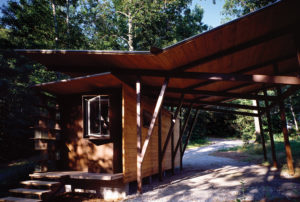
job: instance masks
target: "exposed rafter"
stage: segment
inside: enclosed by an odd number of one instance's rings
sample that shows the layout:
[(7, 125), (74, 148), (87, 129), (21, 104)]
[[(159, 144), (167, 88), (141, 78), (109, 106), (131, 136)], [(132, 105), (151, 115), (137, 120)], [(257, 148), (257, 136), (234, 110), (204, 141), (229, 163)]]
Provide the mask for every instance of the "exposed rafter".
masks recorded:
[(293, 86), (289, 87), (284, 93), (282, 93), (280, 97), (277, 97), (279, 98), (275, 100), (264, 109), (262, 109), (261, 113), (263, 114), (267, 112), (267, 109), (270, 109), (277, 105), (278, 105), (279, 101), (282, 101), (292, 95), (297, 91), (300, 89), (300, 86)]
[[(262, 110), (265, 108), (256, 106), (249, 105), (235, 104), (234, 103), (218, 102), (202, 101), (200, 100), (196, 101), (193, 99), (187, 99), (186, 98), (185, 103), (189, 102), (191, 103), (195, 102), (197, 105), (212, 106), (219, 106), (231, 108), (243, 109), (254, 110)], [(177, 100), (178, 99), (173, 99), (167, 98), (169, 99), (165, 99), (165, 104), (174, 104), (175, 100)]]
[(200, 107), (199, 106), (195, 108), (200, 109), (206, 111), (211, 111), (215, 112), (226, 113), (239, 115), (248, 116), (257, 117), (261, 114), (254, 113), (244, 112), (229, 110), (221, 109), (214, 108), (210, 108)]
[(141, 76), (162, 77), (189, 79), (209, 80), (216, 81), (239, 81), (251, 83), (268, 83), (275, 84), (296, 85), (300, 85), (300, 78), (291, 76), (279, 76), (261, 75), (257, 74), (253, 75), (233, 74), (215, 73), (193, 72), (177, 72), (158, 70), (152, 70), (132, 69), (120, 69), (112, 74), (121, 75), (137, 75)]
[[(294, 54), (289, 54), (291, 55), (288, 55), (280, 57), (266, 61), (262, 63), (250, 66), (234, 72), (231, 73), (236, 74), (243, 74), (253, 70), (257, 69), (273, 64), (274, 62), (278, 62), (286, 60), (291, 58), (294, 57)], [(204, 81), (206, 82), (201, 82), (197, 84), (194, 84), (188, 87), (185, 88), (189, 89), (192, 89), (200, 87), (211, 84), (217, 82), (215, 81)]]
[[(249, 99), (253, 100), (257, 99), (259, 100), (263, 100), (266, 98), (263, 96), (259, 95), (255, 95), (243, 93), (236, 93), (222, 92), (214, 91), (196, 90), (190, 90), (178, 88), (168, 88), (167, 91), (169, 92), (183, 94), (203, 95), (216, 96), (233, 98), (242, 99)], [(161, 90), (156, 87), (149, 86), (145, 86), (144, 89), (149, 92), (150, 91), (158, 91)], [(268, 96), (267, 99), (270, 100), (275, 100), (278, 98), (275, 96)]]

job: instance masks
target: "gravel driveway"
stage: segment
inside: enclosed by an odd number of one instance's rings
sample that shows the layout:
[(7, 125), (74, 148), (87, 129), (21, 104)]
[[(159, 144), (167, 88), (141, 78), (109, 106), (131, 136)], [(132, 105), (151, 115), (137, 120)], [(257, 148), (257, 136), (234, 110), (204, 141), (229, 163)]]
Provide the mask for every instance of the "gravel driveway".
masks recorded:
[(174, 176), (166, 176), (161, 183), (155, 178), (152, 183), (143, 186), (144, 193), (141, 195), (129, 195), (126, 201), (211, 201), (232, 201), (239, 199), (249, 201), (267, 199), (272, 199), (276, 201), (279, 199), (300, 199), (300, 182), (296, 180), (288, 179), (280, 177), (279, 173), (267, 167), (241, 162), (228, 158), (211, 156), (210, 154), (223, 148), (227, 148), (242, 145), (242, 141), (236, 140), (210, 139), (213, 143), (208, 146), (187, 150), (183, 159), (183, 165), (184, 169), (181, 173), (178, 169)]

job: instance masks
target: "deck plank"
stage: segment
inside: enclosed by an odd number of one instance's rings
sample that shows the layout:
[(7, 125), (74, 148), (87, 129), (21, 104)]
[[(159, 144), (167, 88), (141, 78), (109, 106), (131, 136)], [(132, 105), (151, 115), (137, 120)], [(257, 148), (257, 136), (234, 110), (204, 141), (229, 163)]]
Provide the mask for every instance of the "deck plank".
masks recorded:
[(47, 186), (49, 187), (58, 185), (62, 184), (60, 182), (48, 181), (33, 180), (29, 180), (27, 181), (22, 181), (21, 184), (33, 186)]
[(114, 180), (121, 179), (123, 178), (123, 174), (121, 173), (114, 174), (98, 173), (82, 173), (80, 174), (76, 174), (70, 175), (70, 178), (73, 179), (85, 179), (98, 180), (109, 181)]
[(22, 198), (18, 197), (7, 197), (3, 198), (0, 198), (0, 202), (41, 202), (41, 200), (37, 199)]
[(8, 191), (15, 193), (27, 194), (36, 195), (40, 196), (44, 194), (52, 192), (50, 191), (52, 190), (48, 190), (34, 189), (29, 189), (21, 188), (17, 188), (15, 189), (11, 189)]
[(113, 180), (122, 179), (123, 177), (123, 173), (110, 174), (106, 173), (92, 173), (81, 171), (60, 171), (62, 172), (57, 171), (59, 172), (54, 172), (36, 173), (30, 174), (30, 177), (37, 179), (42, 178), (58, 179), (64, 177), (69, 177), (72, 179), (85, 179), (98, 180), (109, 181)]

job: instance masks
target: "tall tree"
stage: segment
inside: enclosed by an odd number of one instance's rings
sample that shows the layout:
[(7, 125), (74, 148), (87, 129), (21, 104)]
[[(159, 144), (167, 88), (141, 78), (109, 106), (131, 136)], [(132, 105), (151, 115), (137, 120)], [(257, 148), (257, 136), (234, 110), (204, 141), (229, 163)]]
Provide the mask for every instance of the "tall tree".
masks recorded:
[(82, 12), (85, 18), (85, 31), (92, 41), (95, 48), (100, 49), (140, 50), (148, 50), (152, 46), (157, 46), (162, 47), (170, 44), (182, 39), (201, 32), (207, 29), (207, 26), (202, 23), (203, 9), (198, 6), (192, 12), (189, 8), (191, 1), (177, 0), (160, 1), (144, 0), (114, 0), (110, 1), (103, 1), (99, 2), (89, 1), (81, 1)]

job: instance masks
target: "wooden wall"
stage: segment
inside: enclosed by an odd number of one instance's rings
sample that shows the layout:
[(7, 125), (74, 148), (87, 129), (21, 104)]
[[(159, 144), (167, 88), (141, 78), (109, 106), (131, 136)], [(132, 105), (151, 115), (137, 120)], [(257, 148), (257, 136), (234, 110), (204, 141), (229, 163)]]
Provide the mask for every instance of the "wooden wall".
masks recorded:
[[(121, 123), (121, 90), (119, 90), (119, 94), (110, 95), (110, 105), (115, 107), (111, 107), (110, 115), (111, 125), (111, 139), (105, 142), (90, 140), (88, 138), (84, 138), (83, 129), (82, 95), (75, 95), (63, 96), (60, 98), (61, 114), (62, 125), (61, 150), (61, 163), (60, 169), (64, 169), (80, 171), (86, 171), (100, 173), (115, 173), (122, 172), (121, 136), (122, 132)], [(98, 92), (95, 94), (102, 94), (104, 93)]]
[[(130, 182), (136, 180), (137, 166), (137, 135), (136, 112), (136, 95), (134, 90), (126, 85), (123, 85), (123, 89), (122, 110), (123, 143), (122, 151), (123, 149), (123, 165), (124, 183)], [(142, 176), (144, 177), (159, 173), (158, 172), (158, 126), (157, 120), (148, 147), (145, 158), (142, 165)], [(171, 114), (166, 110), (162, 108), (162, 149), (170, 126), (171, 120)], [(162, 163), (163, 170), (171, 169), (171, 138), (170, 140)], [(152, 114), (155, 106), (155, 103), (149, 101), (142, 97), (141, 104), (141, 113), (144, 109)], [(179, 137), (179, 120), (177, 120), (174, 131), (174, 146), (177, 142)], [(175, 167), (180, 166), (180, 152), (177, 153), (175, 160)], [(142, 127), (142, 141), (144, 142), (147, 132), (148, 128)]]

